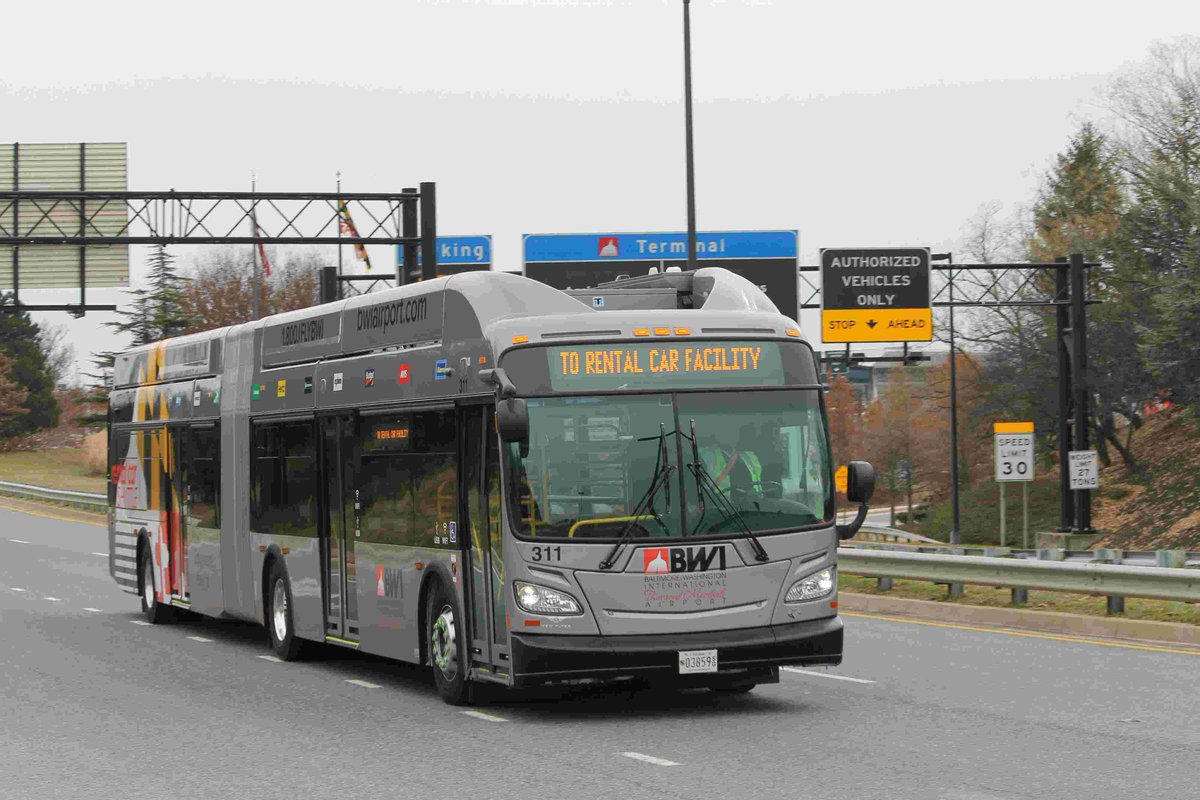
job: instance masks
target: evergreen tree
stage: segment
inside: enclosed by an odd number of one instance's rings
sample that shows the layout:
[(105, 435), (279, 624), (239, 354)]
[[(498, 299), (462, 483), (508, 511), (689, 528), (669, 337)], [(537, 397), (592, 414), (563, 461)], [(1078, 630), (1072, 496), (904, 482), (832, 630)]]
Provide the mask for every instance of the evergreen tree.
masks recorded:
[(28, 313), (14, 310), (11, 294), (0, 297), (0, 315), (0, 351), (12, 362), (7, 371), (8, 380), (27, 394), (19, 404), (26, 412), (0, 419), (0, 437), (14, 436), (57, 425), (59, 416), (59, 407), (54, 395), (54, 374), (39, 343), (39, 327), (31, 319)]
[(29, 413), (24, 404), (29, 392), (11, 379), (12, 359), (6, 354), (0, 351), (0, 425), (12, 419)]

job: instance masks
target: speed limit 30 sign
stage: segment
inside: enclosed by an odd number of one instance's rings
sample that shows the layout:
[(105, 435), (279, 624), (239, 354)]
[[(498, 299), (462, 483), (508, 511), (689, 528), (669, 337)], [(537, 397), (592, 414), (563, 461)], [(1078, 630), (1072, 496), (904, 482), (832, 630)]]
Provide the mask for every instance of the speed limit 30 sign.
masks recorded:
[(1029, 481), (1034, 480), (1034, 426), (1032, 422), (999, 422), (994, 424), (995, 478), (998, 482)]

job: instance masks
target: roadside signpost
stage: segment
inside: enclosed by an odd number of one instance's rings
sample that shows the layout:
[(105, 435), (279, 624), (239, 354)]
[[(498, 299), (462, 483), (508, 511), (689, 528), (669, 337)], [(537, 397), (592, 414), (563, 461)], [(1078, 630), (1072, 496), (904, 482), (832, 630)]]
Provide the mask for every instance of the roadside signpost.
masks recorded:
[(932, 341), (932, 318), (930, 284), (930, 249), (921, 247), (892, 248), (822, 249), (820, 255), (821, 281), (821, 320), (822, 342), (831, 343)]
[(1035, 465), (1034, 422), (995, 422), (994, 428), (995, 480), (999, 483), (1000, 497), (1000, 546), (1006, 546), (1006, 486), (1008, 482), (1020, 482), (1022, 486), (1022, 499), (1023, 527), (1022, 544), (1024, 548), (1029, 548), (1028, 503), (1028, 485), (1034, 478)]
[[(523, 247), (524, 275), (559, 289), (580, 289), (615, 280), (622, 276), (635, 277), (672, 268), (687, 269), (687, 234), (680, 232), (650, 232), (646, 233), (564, 234), (526, 234)], [(699, 267), (723, 267), (761, 287), (783, 315), (799, 322), (798, 255), (798, 233), (794, 230), (697, 232), (697, 258)]]

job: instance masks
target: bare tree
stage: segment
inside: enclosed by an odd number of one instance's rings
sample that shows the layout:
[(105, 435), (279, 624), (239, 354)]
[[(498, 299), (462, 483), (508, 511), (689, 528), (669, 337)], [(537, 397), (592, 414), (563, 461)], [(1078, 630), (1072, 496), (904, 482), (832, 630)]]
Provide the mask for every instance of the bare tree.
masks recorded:
[(39, 326), (37, 342), (44, 354), (48, 365), (54, 377), (55, 385), (62, 387), (76, 384), (75, 365), (76, 353), (69, 341), (69, 333), (66, 325), (54, 325), (42, 322)]

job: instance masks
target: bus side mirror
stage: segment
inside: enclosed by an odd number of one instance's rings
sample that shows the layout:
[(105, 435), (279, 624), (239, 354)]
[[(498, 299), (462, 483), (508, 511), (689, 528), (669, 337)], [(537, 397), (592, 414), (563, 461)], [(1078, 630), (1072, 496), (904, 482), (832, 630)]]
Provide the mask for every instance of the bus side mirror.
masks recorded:
[(528, 455), (529, 433), (529, 415), (526, 401), (521, 398), (509, 398), (498, 402), (496, 408), (498, 432), (502, 441), (506, 443), (519, 443), (522, 459)]
[(875, 471), (870, 463), (863, 461), (853, 461), (848, 464), (847, 479), (847, 498), (850, 502), (866, 504), (871, 499), (875, 485)]

